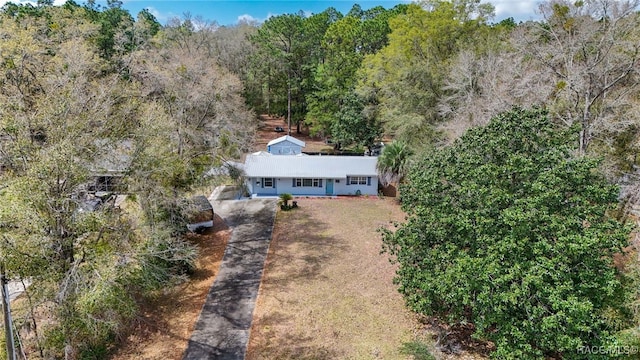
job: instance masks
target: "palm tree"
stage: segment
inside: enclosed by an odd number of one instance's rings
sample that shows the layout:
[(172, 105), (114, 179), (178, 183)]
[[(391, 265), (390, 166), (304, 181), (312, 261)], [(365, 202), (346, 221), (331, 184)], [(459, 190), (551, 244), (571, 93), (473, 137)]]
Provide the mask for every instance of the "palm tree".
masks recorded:
[(413, 152), (406, 143), (399, 141), (395, 141), (385, 147), (378, 159), (377, 168), (382, 185), (387, 186), (392, 183), (397, 183), (401, 182), (405, 175), (408, 167), (408, 161), (413, 154)]
[(292, 194), (288, 193), (284, 193), (279, 195), (279, 200), (278, 202), (282, 209), (289, 209), (289, 206), (288, 202), (293, 199), (293, 198)]

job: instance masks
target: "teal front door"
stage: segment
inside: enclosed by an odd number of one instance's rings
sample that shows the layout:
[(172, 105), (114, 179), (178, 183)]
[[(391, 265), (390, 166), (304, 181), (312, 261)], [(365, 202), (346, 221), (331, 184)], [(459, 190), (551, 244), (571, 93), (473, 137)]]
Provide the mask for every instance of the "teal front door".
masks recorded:
[(333, 179), (327, 179), (326, 182), (326, 195), (333, 195)]

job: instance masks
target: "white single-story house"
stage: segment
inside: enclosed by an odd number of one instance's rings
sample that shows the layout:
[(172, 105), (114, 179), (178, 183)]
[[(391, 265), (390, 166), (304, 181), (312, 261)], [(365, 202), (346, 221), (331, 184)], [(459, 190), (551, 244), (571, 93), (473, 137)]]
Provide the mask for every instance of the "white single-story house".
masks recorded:
[(360, 156), (330, 156), (288, 155), (275, 156), (270, 154), (260, 153), (247, 155), (243, 168), (247, 189), (252, 196), (274, 196), (285, 193), (300, 196), (369, 195), (378, 195), (378, 177), (376, 168), (377, 158)]
[(302, 150), (305, 146), (305, 142), (288, 135), (286, 135), (273, 140), (267, 143), (267, 152), (274, 155), (292, 155), (301, 154)]

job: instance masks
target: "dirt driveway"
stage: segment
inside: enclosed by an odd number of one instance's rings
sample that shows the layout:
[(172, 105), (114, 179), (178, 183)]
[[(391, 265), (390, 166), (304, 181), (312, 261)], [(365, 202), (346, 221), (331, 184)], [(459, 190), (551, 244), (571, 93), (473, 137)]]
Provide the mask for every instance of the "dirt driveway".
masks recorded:
[(210, 290), (184, 355), (184, 360), (207, 359), (244, 359), (257, 295), (268, 250), (271, 239), (276, 210), (276, 199), (251, 199), (249, 200), (213, 200), (214, 211), (223, 218), (232, 231), (231, 237), (228, 242), (219, 272), (213, 285)]

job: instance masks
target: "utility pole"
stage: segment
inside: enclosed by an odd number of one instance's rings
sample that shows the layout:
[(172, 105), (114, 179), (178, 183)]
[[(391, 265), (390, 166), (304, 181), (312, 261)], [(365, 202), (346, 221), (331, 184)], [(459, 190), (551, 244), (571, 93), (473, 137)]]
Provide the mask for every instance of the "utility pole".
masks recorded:
[(16, 360), (15, 346), (14, 341), (12, 321), (10, 309), (10, 301), (9, 294), (7, 286), (8, 281), (5, 275), (4, 263), (2, 262), (0, 265), (0, 277), (2, 300), (2, 305), (4, 321), (6, 342), (7, 356), (7, 360)]

